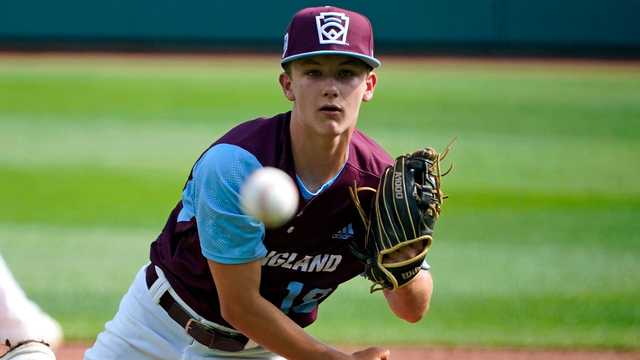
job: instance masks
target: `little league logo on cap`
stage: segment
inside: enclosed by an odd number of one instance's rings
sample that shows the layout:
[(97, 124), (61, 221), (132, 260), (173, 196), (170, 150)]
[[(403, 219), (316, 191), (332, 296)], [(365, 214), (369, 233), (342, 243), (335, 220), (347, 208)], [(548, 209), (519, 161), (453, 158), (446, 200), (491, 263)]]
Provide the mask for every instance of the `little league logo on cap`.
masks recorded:
[(335, 7), (326, 6), (302, 9), (294, 15), (288, 27), (284, 37), (283, 53), (281, 63), (282, 65), (295, 60), (307, 57), (323, 55), (341, 55), (354, 57), (375, 68), (381, 65), (380, 61), (374, 57), (374, 44), (373, 33), (370, 21), (363, 14)]
[(347, 36), (349, 24), (349, 17), (343, 13), (335, 12), (323, 12), (315, 17), (319, 40), (319, 44), (340, 44), (347, 45)]

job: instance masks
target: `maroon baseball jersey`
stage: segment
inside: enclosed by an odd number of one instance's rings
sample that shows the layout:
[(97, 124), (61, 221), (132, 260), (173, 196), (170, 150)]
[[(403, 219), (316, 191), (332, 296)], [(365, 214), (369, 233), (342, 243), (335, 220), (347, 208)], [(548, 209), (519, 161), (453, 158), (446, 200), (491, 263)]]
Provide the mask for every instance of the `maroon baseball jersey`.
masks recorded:
[[(252, 258), (261, 260), (262, 266), (260, 292), (263, 297), (280, 309), (299, 325), (305, 327), (316, 319), (319, 304), (340, 285), (363, 272), (363, 266), (349, 251), (349, 241), (362, 242), (364, 236), (361, 221), (349, 194), (349, 187), (355, 185), (377, 188), (380, 173), (393, 161), (378, 144), (356, 129), (349, 146), (348, 160), (339, 174), (332, 183), (316, 195), (307, 200), (300, 194), (300, 204), (296, 216), (280, 228), (263, 230), (263, 238)], [(160, 267), (176, 292), (190, 307), (209, 320), (232, 328), (221, 316), (216, 288), (208, 268), (207, 257), (203, 252), (198, 226), (204, 226), (185, 208), (193, 206), (184, 197), (172, 212), (161, 234), (151, 246), (150, 258), (152, 263)], [(270, 118), (261, 118), (243, 123), (231, 130), (211, 146), (226, 145), (240, 148), (253, 156), (261, 165), (279, 168), (296, 179), (289, 128), (291, 113), (283, 113)], [(368, 207), (370, 199), (364, 198), (364, 206)], [(221, 237), (230, 235), (220, 233)]]

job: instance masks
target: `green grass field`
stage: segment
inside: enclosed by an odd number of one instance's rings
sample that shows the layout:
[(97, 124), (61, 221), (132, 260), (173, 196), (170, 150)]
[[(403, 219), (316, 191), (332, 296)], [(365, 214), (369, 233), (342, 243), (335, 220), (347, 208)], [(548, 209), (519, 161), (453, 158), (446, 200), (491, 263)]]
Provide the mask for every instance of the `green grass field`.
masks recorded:
[[(335, 343), (390, 343), (538, 347), (640, 348), (640, 68), (578, 67), (543, 65), (501, 66), (486, 64), (432, 64), (389, 59), (379, 72), (379, 86), (374, 100), (362, 108), (360, 126), (395, 155), (429, 144), (441, 148), (454, 136), (459, 137), (451, 157), (457, 168), (445, 181), (449, 195), (430, 256), (435, 281), (435, 294), (429, 316), (413, 326), (394, 319), (380, 294), (369, 295), (364, 279), (345, 285), (321, 307), (319, 321), (310, 328), (313, 334)], [(91, 340), (115, 312), (119, 301), (139, 267), (147, 260), (149, 242), (153, 241), (178, 197), (192, 163), (206, 146), (234, 124), (250, 118), (286, 111), (289, 107), (277, 86), (277, 58), (269, 60), (83, 59), (60, 58), (47, 60), (0, 58), (0, 251), (29, 295), (62, 322), (68, 340)]]

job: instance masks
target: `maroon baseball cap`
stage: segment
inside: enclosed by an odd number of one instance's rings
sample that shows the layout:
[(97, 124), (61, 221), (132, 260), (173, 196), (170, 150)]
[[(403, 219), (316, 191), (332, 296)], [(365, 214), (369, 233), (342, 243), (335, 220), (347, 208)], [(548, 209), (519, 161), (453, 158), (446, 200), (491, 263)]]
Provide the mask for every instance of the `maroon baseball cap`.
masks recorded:
[(320, 55), (345, 55), (357, 58), (374, 68), (380, 67), (381, 62), (374, 57), (374, 43), (371, 23), (368, 18), (361, 14), (352, 11), (330, 6), (306, 8), (296, 13), (289, 24), (284, 39), (284, 46), (281, 65), (302, 58)]

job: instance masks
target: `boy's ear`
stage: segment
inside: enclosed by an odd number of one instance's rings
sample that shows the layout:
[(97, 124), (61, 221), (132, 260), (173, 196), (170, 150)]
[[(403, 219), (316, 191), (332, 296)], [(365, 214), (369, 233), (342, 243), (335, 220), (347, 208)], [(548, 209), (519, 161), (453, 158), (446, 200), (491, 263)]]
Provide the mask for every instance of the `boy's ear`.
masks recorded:
[(367, 75), (366, 81), (365, 79), (366, 85), (366, 87), (365, 92), (363, 96), (363, 101), (370, 101), (373, 97), (374, 91), (377, 84), (377, 77), (376, 72), (372, 71)]
[(295, 97), (293, 92), (292, 89), (292, 81), (291, 77), (288, 73), (284, 72), (282, 72), (279, 77), (279, 82), (281, 86), (283, 93), (288, 100), (291, 101), (295, 101)]

